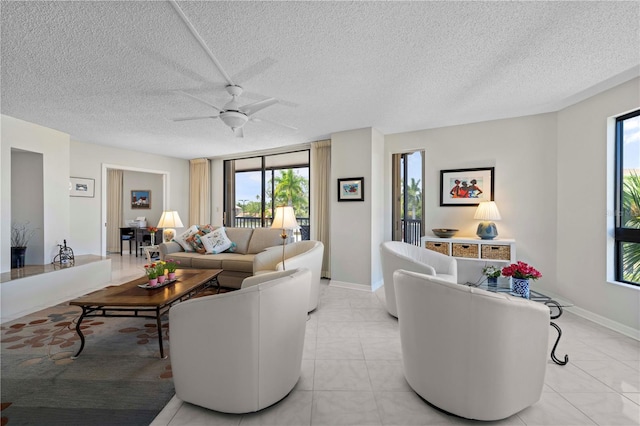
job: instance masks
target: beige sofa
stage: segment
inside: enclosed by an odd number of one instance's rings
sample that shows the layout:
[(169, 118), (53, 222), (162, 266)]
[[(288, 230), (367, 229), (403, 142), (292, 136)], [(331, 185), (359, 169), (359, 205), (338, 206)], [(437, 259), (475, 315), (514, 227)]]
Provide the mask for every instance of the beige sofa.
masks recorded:
[(255, 255), (270, 247), (282, 245), (281, 230), (269, 228), (243, 228), (225, 227), (226, 236), (236, 244), (235, 252), (231, 253), (227, 252), (216, 254), (202, 254), (195, 252), (185, 252), (182, 246), (176, 242), (160, 243), (159, 248), (161, 260), (172, 259), (180, 261), (180, 268), (219, 269), (224, 269), (218, 277), (219, 284), (224, 287), (240, 289), (243, 279), (253, 275), (253, 261)]

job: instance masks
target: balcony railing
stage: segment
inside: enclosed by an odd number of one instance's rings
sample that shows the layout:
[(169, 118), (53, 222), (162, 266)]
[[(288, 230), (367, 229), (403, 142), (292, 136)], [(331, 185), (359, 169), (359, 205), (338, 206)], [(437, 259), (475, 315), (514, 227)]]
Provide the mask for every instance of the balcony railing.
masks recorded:
[(421, 237), (422, 233), (421, 226), (421, 219), (407, 219), (401, 221), (402, 225), (402, 233), (404, 242), (415, 245), (420, 246), (421, 242)]
[[(262, 219), (258, 217), (254, 217), (236, 216), (234, 219), (235, 227), (252, 228), (257, 228), (262, 227)], [(300, 227), (300, 240), (310, 240), (310, 219), (308, 218), (297, 217), (296, 219)], [(265, 227), (270, 227), (272, 222), (272, 218), (265, 218)]]

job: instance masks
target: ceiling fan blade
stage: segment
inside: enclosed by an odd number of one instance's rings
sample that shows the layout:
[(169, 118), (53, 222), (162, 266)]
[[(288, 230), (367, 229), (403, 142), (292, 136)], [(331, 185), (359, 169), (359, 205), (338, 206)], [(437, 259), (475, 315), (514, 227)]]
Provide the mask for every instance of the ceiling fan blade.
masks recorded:
[(177, 90), (175, 92), (191, 98), (204, 104), (211, 107), (220, 112), (222, 112), (222, 110), (209, 102), (198, 97), (190, 94), (186, 92)]
[(249, 104), (243, 106), (239, 108), (239, 110), (249, 116), (265, 108), (279, 102), (276, 98), (270, 98), (264, 100)]
[(227, 81), (229, 85), (235, 85), (230, 76), (225, 72), (220, 63), (210, 50), (204, 41), (188, 18), (179, 6), (175, 0), (170, 0), (170, 2), (196, 40), (197, 40), (205, 52), (210, 58), (213, 62), (216, 67), (223, 76)]
[(186, 121), (196, 120), (207, 119), (215, 119), (219, 117), (217, 116), (202, 116), (198, 117), (192, 117), (176, 118), (171, 120), (175, 122)]
[(241, 127), (239, 128), (234, 128), (233, 131), (236, 137), (244, 138), (243, 132), (243, 128)]
[(255, 118), (251, 118), (251, 121), (260, 122), (267, 122), (271, 124), (284, 127), (293, 130), (297, 131), (299, 129), (298, 128), (291, 126), (278, 122), (264, 118), (260, 118), (256, 117)]

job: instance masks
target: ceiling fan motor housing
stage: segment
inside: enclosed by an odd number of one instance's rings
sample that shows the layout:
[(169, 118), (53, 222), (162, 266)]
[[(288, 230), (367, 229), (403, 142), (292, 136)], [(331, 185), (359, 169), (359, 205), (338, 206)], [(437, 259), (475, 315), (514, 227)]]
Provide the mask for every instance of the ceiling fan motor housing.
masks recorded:
[(225, 124), (233, 129), (243, 127), (248, 120), (248, 116), (243, 113), (236, 111), (225, 111), (220, 113), (219, 117)]

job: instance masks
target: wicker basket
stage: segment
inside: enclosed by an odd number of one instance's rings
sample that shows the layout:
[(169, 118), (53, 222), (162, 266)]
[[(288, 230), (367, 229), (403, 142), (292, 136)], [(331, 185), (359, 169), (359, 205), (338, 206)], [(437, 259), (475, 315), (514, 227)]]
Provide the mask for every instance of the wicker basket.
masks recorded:
[(500, 260), (504, 260), (508, 261), (511, 259), (510, 246), (508, 245), (482, 245), (481, 254), (482, 259)]
[(479, 251), (478, 244), (454, 243), (452, 246), (453, 257), (470, 258), (478, 258)]
[(445, 255), (449, 255), (449, 243), (447, 242), (437, 242), (427, 241), (425, 244), (425, 248)]

